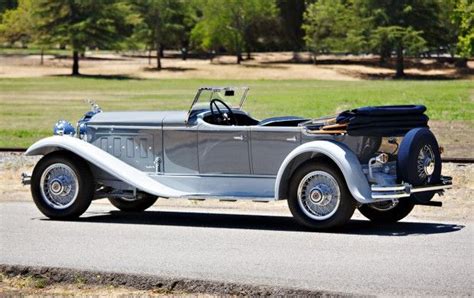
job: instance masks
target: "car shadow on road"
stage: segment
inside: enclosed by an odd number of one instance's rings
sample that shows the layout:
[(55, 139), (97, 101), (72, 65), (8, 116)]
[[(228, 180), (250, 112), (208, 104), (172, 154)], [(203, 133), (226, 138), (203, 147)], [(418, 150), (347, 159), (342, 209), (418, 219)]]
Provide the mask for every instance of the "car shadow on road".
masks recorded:
[[(209, 228), (242, 229), (299, 232), (322, 232), (310, 230), (296, 223), (293, 218), (286, 216), (258, 215), (228, 214), (224, 214), (193, 212), (149, 211), (137, 213), (129, 213), (117, 211), (103, 213), (88, 213), (89, 216), (78, 219), (79, 222), (87, 222), (121, 224), (156, 225), (163, 226), (175, 226)], [(403, 236), (436, 234), (454, 232), (464, 229), (464, 225), (427, 222), (402, 222), (384, 225), (371, 223), (370, 221), (354, 219), (343, 227), (323, 232), (324, 233), (330, 233), (364, 235), (395, 236)]]

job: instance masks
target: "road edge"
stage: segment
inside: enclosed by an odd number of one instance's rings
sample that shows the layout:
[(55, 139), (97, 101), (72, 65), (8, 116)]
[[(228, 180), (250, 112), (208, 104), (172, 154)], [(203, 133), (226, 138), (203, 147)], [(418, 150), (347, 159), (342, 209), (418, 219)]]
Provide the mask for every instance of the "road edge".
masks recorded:
[(79, 283), (93, 285), (118, 286), (128, 287), (139, 290), (146, 290), (159, 289), (165, 292), (172, 293), (221, 295), (240, 296), (278, 296), (284, 297), (288, 296), (319, 297), (348, 297), (353, 295), (335, 292), (315, 291), (301, 289), (270, 286), (260, 286), (244, 284), (181, 278), (173, 278), (148, 275), (129, 274), (121, 273), (99, 271), (79, 270), (67, 268), (31, 266), (0, 264), (0, 272), (8, 277), (13, 277), (17, 276), (42, 278), (46, 279), (48, 285), (57, 284), (75, 284)]

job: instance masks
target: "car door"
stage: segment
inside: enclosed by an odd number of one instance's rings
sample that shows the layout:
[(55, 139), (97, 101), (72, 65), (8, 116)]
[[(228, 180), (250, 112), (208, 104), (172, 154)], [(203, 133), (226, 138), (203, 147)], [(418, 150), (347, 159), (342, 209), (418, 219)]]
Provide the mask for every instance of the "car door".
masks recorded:
[(199, 173), (204, 174), (250, 174), (249, 139), (249, 131), (248, 127), (240, 126), (225, 126), (211, 125), (203, 122), (198, 125), (198, 147)]
[(301, 144), (301, 128), (297, 127), (275, 127), (253, 126), (250, 131), (251, 141), (252, 173), (258, 175), (276, 175), (281, 164), (288, 154), (294, 149)]

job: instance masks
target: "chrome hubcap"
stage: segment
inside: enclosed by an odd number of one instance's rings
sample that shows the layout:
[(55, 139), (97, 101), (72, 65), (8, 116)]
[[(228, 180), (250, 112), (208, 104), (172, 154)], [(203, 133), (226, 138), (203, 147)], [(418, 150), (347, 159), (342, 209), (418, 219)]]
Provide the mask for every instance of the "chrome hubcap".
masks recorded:
[(430, 145), (425, 145), (420, 151), (417, 161), (418, 174), (420, 178), (429, 180), (431, 179), (431, 176), (434, 172), (435, 168), (435, 157), (432, 149)]
[(399, 201), (397, 200), (392, 200), (390, 201), (385, 201), (369, 204), (369, 206), (373, 209), (380, 211), (388, 211), (394, 208), (398, 205)]
[(40, 182), (40, 188), (43, 199), (51, 207), (57, 209), (65, 209), (72, 205), (77, 198), (79, 182), (76, 173), (68, 166), (61, 163), (56, 163), (49, 166), (42, 174)]
[(297, 193), (298, 202), (303, 212), (309, 217), (315, 220), (324, 220), (330, 218), (337, 210), (340, 203), (340, 191), (338, 183), (333, 176), (326, 172), (322, 171), (314, 171), (307, 174), (300, 182)]

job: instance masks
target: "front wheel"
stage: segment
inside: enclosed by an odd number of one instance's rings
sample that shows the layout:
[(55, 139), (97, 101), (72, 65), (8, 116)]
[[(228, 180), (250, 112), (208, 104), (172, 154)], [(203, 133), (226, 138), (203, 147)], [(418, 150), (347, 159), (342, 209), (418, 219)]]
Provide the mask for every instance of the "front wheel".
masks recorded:
[(94, 194), (94, 189), (95, 181), (89, 177), (93, 177), (86, 162), (76, 156), (70, 154), (57, 152), (59, 153), (52, 153), (43, 157), (34, 168), (31, 179), (31, 191), (33, 199), (37, 207), (43, 214), (52, 219), (71, 219), (76, 218), (85, 212), (91, 203), (92, 198)]
[(122, 211), (127, 212), (140, 212), (145, 210), (152, 206), (157, 200), (158, 198), (155, 196), (150, 195), (146, 194), (141, 197), (142, 198), (137, 199), (133, 199), (133, 200), (125, 198), (109, 198), (110, 203), (117, 208)]
[(349, 221), (355, 210), (355, 201), (349, 191), (345, 181), (338, 169), (328, 164), (322, 163), (310, 163), (301, 167), (296, 171), (291, 180), (288, 202), (289, 208), (295, 219), (301, 224), (316, 230), (332, 228), (342, 225)]
[(413, 202), (408, 199), (404, 199), (399, 201), (387, 201), (361, 205), (358, 209), (364, 216), (373, 222), (385, 224), (390, 223), (394, 223), (406, 217), (413, 209), (415, 205)]

